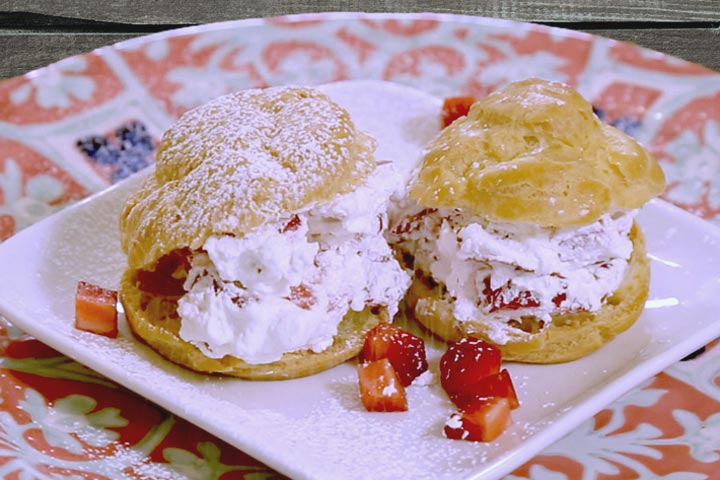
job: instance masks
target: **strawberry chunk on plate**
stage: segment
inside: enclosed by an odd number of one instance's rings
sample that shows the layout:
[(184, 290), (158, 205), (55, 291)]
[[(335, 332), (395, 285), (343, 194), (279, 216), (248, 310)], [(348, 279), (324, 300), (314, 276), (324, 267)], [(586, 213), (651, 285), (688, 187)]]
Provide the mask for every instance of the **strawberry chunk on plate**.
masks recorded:
[(443, 388), (454, 403), (458, 398), (462, 398), (469, 393), (469, 388), (474, 385), (482, 378), (499, 373), (502, 360), (500, 349), (482, 340), (472, 337), (466, 337), (450, 343), (448, 349), (440, 359), (440, 382)]
[(486, 376), (469, 385), (461, 392), (457, 394), (452, 399), (455, 404), (458, 408), (463, 409), (477, 400), (493, 397), (499, 397), (506, 398), (509, 402), (510, 408), (515, 409), (519, 407), (519, 401), (509, 373), (507, 369), (502, 369), (499, 373)]
[(493, 397), (492, 398), (477, 400), (462, 411), (451, 414), (444, 427), (445, 438), (471, 441), (488, 442), (494, 440), (505, 430), (510, 418), (510, 403), (507, 398)]
[(457, 119), (467, 115), (470, 108), (476, 99), (471, 96), (462, 96), (458, 97), (449, 97), (444, 100), (442, 111), (442, 126), (443, 128), (448, 126)]
[(368, 411), (384, 412), (407, 411), (408, 407), (405, 390), (389, 360), (386, 358), (359, 364), (358, 369), (359, 386), (362, 403)]
[(116, 306), (118, 297), (117, 291), (107, 289), (80, 280), (77, 285), (75, 301), (75, 326), (77, 329), (115, 338), (118, 332), (117, 319), (117, 310)]
[(428, 369), (424, 340), (417, 336), (397, 326), (382, 322), (367, 333), (364, 345), (360, 355), (360, 361), (374, 361), (387, 358), (395, 370), (402, 386), (408, 386), (418, 376)]

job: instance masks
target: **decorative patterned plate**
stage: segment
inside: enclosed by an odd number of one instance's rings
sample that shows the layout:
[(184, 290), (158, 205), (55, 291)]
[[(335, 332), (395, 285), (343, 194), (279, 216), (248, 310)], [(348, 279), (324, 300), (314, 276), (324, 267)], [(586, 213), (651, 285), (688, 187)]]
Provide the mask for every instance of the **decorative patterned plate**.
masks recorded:
[[(604, 119), (633, 134), (659, 157), (670, 182), (664, 199), (720, 225), (720, 75), (705, 68), (631, 45), (569, 31), (493, 19), (440, 15), (409, 15), (315, 14), (201, 26), (139, 38), (64, 61), (0, 84), (0, 239), (5, 239), (34, 222), (148, 165), (159, 134), (184, 110), (225, 92), (252, 86), (372, 78), (407, 84), (439, 96), (467, 93), (480, 96), (509, 81), (533, 75), (569, 82), (591, 99)], [(5, 324), (0, 335), (0, 473), (9, 478), (264, 478), (276, 475), (269, 468)], [(650, 477), (709, 478), (720, 469), (720, 348), (711, 344), (699, 358), (667, 369), (581, 425), (509, 476), (514, 479), (607, 478)], [(686, 240), (694, 231), (698, 238), (680, 247), (701, 245), (703, 236), (714, 238), (708, 227), (658, 206), (661, 214), (645, 218)], [(704, 287), (690, 297), (676, 296), (681, 307), (697, 308), (696, 300), (718, 298), (718, 278), (711, 275)], [(707, 243), (694, 252), (673, 251), (684, 258), (716, 258), (719, 246)], [(715, 324), (719, 309), (696, 311), (694, 326)], [(478, 457), (475, 469), (447, 470), (449, 474), (487, 471)], [(681, 278), (684, 291), (691, 290), (698, 278)], [(19, 272), (0, 265), (3, 280)], [(47, 294), (61, 292), (66, 286), (45, 285)], [(88, 250), (81, 252), (92, 265), (98, 254)], [(674, 274), (661, 278), (670, 293)], [(243, 446), (262, 456), (262, 450), (244, 442)], [(36, 249), (36, 261), (49, 260)], [(651, 312), (673, 311), (673, 304)], [(591, 410), (602, 408), (598, 400)]]

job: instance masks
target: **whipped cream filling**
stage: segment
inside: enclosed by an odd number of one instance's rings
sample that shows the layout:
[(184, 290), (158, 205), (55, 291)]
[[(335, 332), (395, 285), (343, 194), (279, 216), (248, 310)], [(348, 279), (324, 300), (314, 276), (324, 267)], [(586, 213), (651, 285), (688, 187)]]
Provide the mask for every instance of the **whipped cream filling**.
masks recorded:
[(552, 321), (551, 315), (576, 311), (597, 311), (602, 307), (604, 299), (619, 287), (624, 277), (633, 247), (629, 235), (636, 211), (605, 215), (592, 224), (570, 228), (549, 228), (507, 223), (492, 223), (459, 210), (443, 209), (420, 209), (416, 207), (394, 226), (390, 238), (391, 243), (414, 256), (414, 269), (444, 285), (452, 304), (455, 318), (460, 322), (480, 320), (490, 328), (491, 340), (500, 344), (507, 343), (513, 336), (533, 333), (525, 320), (531, 317), (540, 328)]
[(388, 197), (399, 187), (401, 179), (390, 164), (379, 166), (362, 187), (325, 204), (311, 207), (277, 223), (262, 226), (240, 238), (228, 235), (209, 237), (201, 250), (192, 254), (187, 278), (183, 286), (187, 293), (178, 300), (178, 312), (181, 319), (180, 337), (198, 347), (207, 356), (214, 358), (232, 355), (252, 364), (266, 363), (279, 360), (284, 353), (302, 350), (322, 351), (332, 345), (339, 324), (350, 309), (358, 312), (372, 306), (385, 307), (392, 318), (410, 282), (409, 278), (394, 258), (382, 234), (388, 225), (386, 213)]

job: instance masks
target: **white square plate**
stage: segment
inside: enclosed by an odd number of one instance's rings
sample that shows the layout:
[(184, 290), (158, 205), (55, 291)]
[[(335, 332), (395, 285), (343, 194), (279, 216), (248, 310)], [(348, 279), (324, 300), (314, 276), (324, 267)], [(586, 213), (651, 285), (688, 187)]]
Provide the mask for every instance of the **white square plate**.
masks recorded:
[[(134, 338), (121, 318), (119, 339), (110, 339), (74, 329), (74, 289), (79, 279), (115, 288), (126, 263), (118, 239), (118, 215), (125, 197), (140, 185), (142, 174), (30, 227), (0, 245), (0, 314), (36, 338), (203, 428), (293, 478), (495, 478), (514, 469), (632, 387), (720, 335), (720, 229), (662, 201), (651, 201), (639, 214), (652, 262), (652, 283), (647, 308), (635, 326), (602, 349), (578, 361), (557, 365), (508, 365), (522, 404), (513, 414), (513, 424), (496, 442), (486, 444), (446, 440), (442, 435), (442, 425), (453, 408), (438, 385), (408, 387), (409, 412), (401, 413), (367, 413), (360, 404), (354, 363), (350, 362), (309, 378), (278, 382), (254, 382), (198, 375), (169, 363)], [(429, 341), (430, 368), (436, 370), (441, 346)]]

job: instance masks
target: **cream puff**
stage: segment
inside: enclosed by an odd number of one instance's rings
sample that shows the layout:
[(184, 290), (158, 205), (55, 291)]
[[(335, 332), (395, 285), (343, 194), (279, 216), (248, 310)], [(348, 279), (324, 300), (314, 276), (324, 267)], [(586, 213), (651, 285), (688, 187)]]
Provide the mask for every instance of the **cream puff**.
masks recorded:
[(262, 380), (294, 378), (325, 370), (358, 354), (366, 332), (382, 320), (391, 321), (411, 280), (395, 259), (383, 235), (387, 227), (387, 201), (401, 179), (389, 165), (375, 160), (375, 140), (356, 128), (346, 110), (315, 88), (278, 87), (242, 91), (219, 98), (184, 114), (161, 138), (155, 167), (139, 191), (128, 199), (121, 216), (121, 241), (129, 263), (121, 283), (120, 295), (128, 322), (134, 333), (163, 356), (193, 370)]
[(649, 268), (642, 233), (635, 219), (638, 209), (665, 189), (664, 175), (656, 160), (634, 139), (597, 119), (590, 103), (566, 84), (535, 79), (513, 83), (474, 103), (467, 115), (448, 126), (429, 145), (401, 215), (392, 222), (389, 240), (414, 278), (407, 300), (410, 313), (432, 332), (449, 341), (472, 334), (499, 346), (505, 359), (537, 363), (552, 363), (576, 359), (592, 352), (635, 323), (643, 308), (649, 286)]

